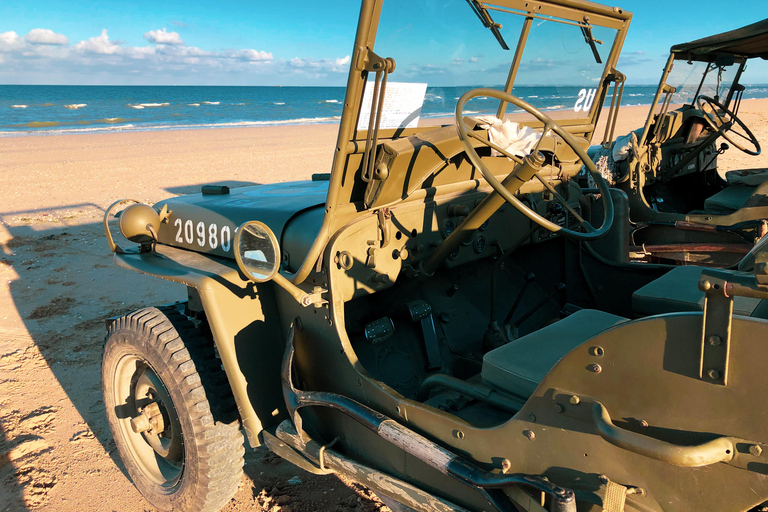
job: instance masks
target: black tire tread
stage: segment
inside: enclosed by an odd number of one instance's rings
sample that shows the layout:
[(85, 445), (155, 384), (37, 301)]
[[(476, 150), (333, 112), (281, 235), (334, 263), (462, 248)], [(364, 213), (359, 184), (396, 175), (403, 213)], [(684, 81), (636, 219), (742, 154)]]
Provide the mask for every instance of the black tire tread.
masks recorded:
[(238, 489), (244, 463), (244, 441), (236, 406), (226, 377), (212, 343), (192, 321), (173, 307), (163, 308), (148, 307), (131, 313), (116, 320), (107, 332), (107, 341), (115, 334), (125, 330), (138, 334), (152, 347), (167, 365), (171, 372), (173, 382), (166, 382), (166, 386), (176, 386), (184, 401), (183, 405), (176, 405), (180, 415), (186, 410), (193, 426), (191, 433), (185, 432), (185, 444), (194, 443), (197, 448), (196, 468), (187, 468), (195, 472), (192, 492), (187, 492), (183, 503), (174, 503), (172, 509), (206, 512), (219, 510), (228, 502)]

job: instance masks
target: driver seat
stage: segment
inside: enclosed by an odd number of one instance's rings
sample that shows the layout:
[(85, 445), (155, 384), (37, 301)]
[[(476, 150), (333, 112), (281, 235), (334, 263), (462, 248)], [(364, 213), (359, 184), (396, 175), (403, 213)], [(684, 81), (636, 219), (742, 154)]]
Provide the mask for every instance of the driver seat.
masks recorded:
[(625, 318), (593, 309), (583, 309), (565, 318), (488, 352), (484, 355), (481, 376), (484, 383), (492, 388), (526, 398), (531, 396), (539, 384), (560, 359), (572, 350), (602, 332), (628, 320)]

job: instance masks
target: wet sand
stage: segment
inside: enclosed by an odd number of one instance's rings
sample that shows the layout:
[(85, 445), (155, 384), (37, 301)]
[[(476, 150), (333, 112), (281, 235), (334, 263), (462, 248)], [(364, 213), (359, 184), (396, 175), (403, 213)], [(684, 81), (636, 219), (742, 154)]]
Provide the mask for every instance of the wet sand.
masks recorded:
[[(0, 512), (29, 510), (141, 512), (150, 508), (126, 477), (107, 426), (101, 400), (100, 361), (105, 319), (147, 305), (165, 304), (186, 297), (183, 287), (114, 267), (100, 224), (104, 209), (116, 199), (129, 197), (148, 202), (197, 191), (202, 183), (238, 185), (298, 180), (330, 169), (337, 129), (335, 125), (305, 126), (19, 137), (0, 139), (0, 369)], [(248, 450), (240, 489), (225, 511), (379, 510), (381, 506), (365, 490), (332, 476), (313, 477), (260, 450)], [(768, 100), (745, 100), (740, 116), (768, 149)], [(721, 167), (732, 169), (768, 167), (767, 154), (753, 158), (733, 148), (720, 159)], [(647, 107), (623, 107), (616, 134), (621, 135), (644, 124)], [(296, 475), (302, 483), (288, 483)]]

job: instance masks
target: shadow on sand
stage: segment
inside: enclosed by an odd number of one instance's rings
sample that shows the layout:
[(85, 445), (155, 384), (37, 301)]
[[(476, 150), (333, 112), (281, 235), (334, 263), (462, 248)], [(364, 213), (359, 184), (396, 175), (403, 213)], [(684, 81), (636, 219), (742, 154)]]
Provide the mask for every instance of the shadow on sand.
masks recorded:
[[(94, 205), (71, 205), (57, 210), (33, 210), (0, 215), (0, 222), (13, 237), (0, 249), (0, 264), (5, 271), (12, 304), (23, 323), (22, 331), (28, 348), (17, 350), (3, 360), (5, 351), (0, 349), (0, 512), (31, 510), (45, 503), (47, 494), (58, 496), (58, 492), (49, 492), (57, 483), (56, 476), (44, 470), (46, 457), (53, 458), (48, 467), (87, 465), (79, 470), (94, 477), (87, 485), (95, 489), (105, 489), (114, 484), (114, 468), (110, 481), (92, 469), (77, 444), (82, 437), (97, 440), (102, 448), (94, 456), (103, 461), (104, 453), (108, 454), (113, 464), (101, 464), (108, 469), (116, 467), (129, 479), (115, 446), (105, 417), (101, 385), (101, 359), (105, 329), (104, 319), (151, 305), (159, 305), (187, 299), (184, 286), (124, 270), (114, 265), (106, 243), (101, 220), (104, 211)], [(248, 510), (290, 503), (292, 510), (378, 510), (380, 506), (366, 489), (340, 482), (335, 476), (319, 477), (306, 473), (259, 448), (246, 450), (246, 479), (234, 499), (224, 510)], [(25, 394), (19, 387), (34, 381), (24, 376), (36, 371), (40, 374), (50, 371), (57, 382), (47, 383), (52, 388), (61, 387), (81, 418), (73, 418), (73, 422), (80, 423), (66, 445), (71, 452), (42, 455), (50, 451), (44, 428), (40, 433), (19, 427), (26, 421), (61, 409), (61, 399), (38, 394)], [(133, 496), (119, 496), (119, 501), (103, 503), (105, 509), (123, 510), (120, 503), (133, 503), (125, 508), (132, 510), (137, 503), (144, 503), (136, 490)], [(67, 495), (71, 510), (82, 510), (92, 505), (88, 498)], [(69, 466), (58, 477), (62, 482), (77, 470)], [(199, 184), (177, 188), (172, 192), (199, 190)], [(19, 448), (47, 447), (19, 455)], [(22, 352), (34, 353), (34, 363), (20, 356)], [(27, 416), (20, 416), (17, 409), (34, 408)], [(18, 403), (32, 396), (40, 403)], [(0, 329), (0, 342), (6, 339), (6, 329)], [(40, 501), (29, 501), (36, 491)]]

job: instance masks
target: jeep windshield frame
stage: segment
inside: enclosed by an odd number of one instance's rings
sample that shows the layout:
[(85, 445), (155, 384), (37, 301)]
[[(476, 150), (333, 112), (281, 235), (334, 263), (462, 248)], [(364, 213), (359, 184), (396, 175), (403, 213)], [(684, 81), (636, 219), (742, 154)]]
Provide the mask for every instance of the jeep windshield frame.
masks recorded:
[[(615, 85), (608, 124), (615, 119), (620, 101), (620, 87), (625, 77), (615, 68), (633, 14), (624, 10), (582, 0), (497, 0), (491, 3), (478, 0), (452, 0), (465, 9), (467, 21), (484, 31), (482, 49), (493, 47), (495, 52), (509, 43), (509, 61), (505, 67), (503, 83), (494, 88), (513, 94), (532, 27), (536, 24), (553, 23), (567, 26), (578, 34), (591, 62), (600, 68), (590, 80), (592, 103), (579, 114), (578, 109), (557, 118), (558, 123), (590, 140), (610, 87)], [(363, 164), (373, 160), (379, 142), (439, 128), (440, 122), (416, 128), (380, 129), (374, 121), (367, 129), (357, 130), (366, 87), (372, 88), (374, 96), (385, 88), (388, 76), (397, 77), (397, 63), (386, 53), (386, 44), (379, 50), (377, 43), (383, 7), (394, 0), (363, 0), (351, 59), (343, 110), (336, 144), (322, 226), (313, 245), (299, 269), (290, 278), (295, 283), (302, 283), (318, 264), (324, 248), (332, 235), (350, 220), (350, 216), (365, 209), (359, 196), (365, 187)], [(514, 17), (523, 20), (515, 44), (511, 44), (513, 38), (496, 35), (502, 27), (496, 16)], [(612, 38), (598, 52), (595, 45), (603, 43), (592, 32), (599, 29), (610, 30)], [(507, 114), (507, 102), (500, 101), (492, 114), (503, 119)], [(542, 128), (541, 122), (525, 122), (534, 128)], [(381, 112), (381, 105), (372, 110), (372, 117)], [(413, 3), (417, 8), (430, 0)], [(443, 125), (453, 124), (453, 119), (445, 121)], [(477, 83), (467, 89), (484, 85)]]
[[(657, 114), (666, 112), (670, 104), (679, 102), (693, 108), (697, 97), (703, 94), (711, 96), (737, 115), (744, 87), (739, 82), (749, 59), (761, 58), (768, 61), (768, 18), (761, 21), (736, 29), (689, 42), (673, 45), (648, 114), (642, 136), (638, 139), (643, 143), (649, 141), (650, 129)], [(679, 65), (691, 65), (691, 69), (681, 73)], [(695, 87), (695, 92), (690, 96), (691, 87)], [(663, 105), (659, 111), (660, 100)]]

